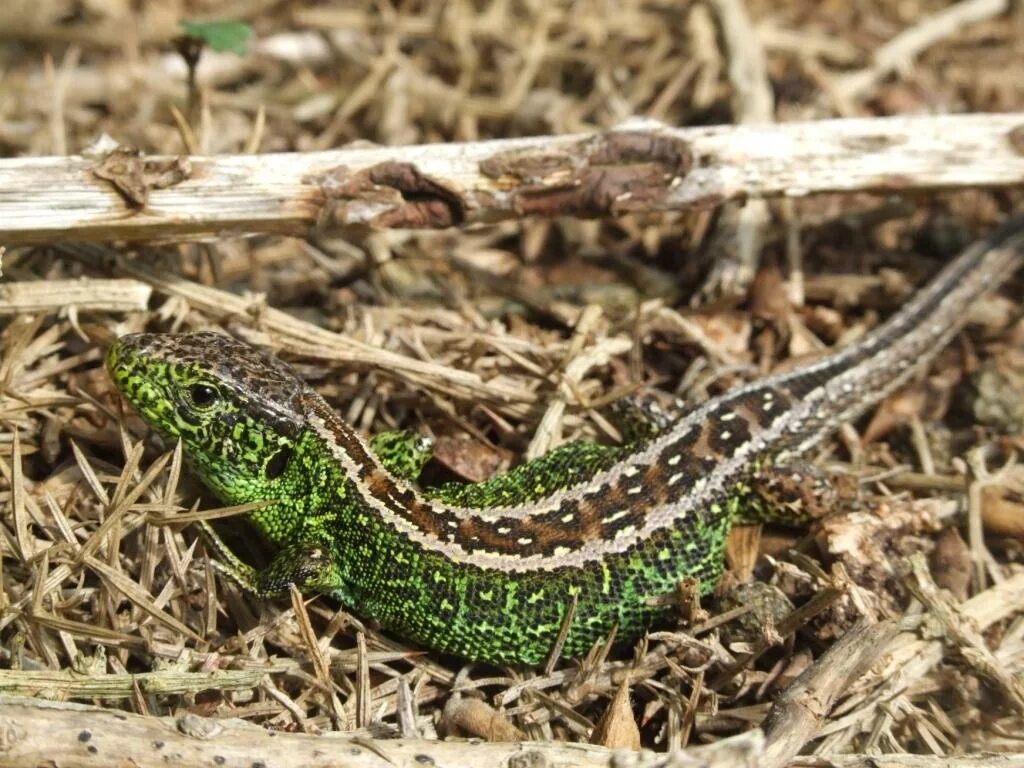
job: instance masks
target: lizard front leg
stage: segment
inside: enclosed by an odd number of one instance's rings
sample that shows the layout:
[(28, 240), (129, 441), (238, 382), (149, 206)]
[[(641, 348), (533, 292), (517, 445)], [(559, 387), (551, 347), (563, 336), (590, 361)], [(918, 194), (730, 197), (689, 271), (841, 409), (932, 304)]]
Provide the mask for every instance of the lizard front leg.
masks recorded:
[(257, 569), (238, 558), (208, 522), (204, 521), (200, 525), (204, 539), (217, 558), (212, 562), (215, 569), (247, 591), (261, 598), (267, 598), (282, 594), (294, 583), (301, 591), (337, 592), (343, 588), (343, 582), (333, 560), (332, 551), (328, 544), (317, 542), (306, 542), (290, 545), (279, 550), (265, 569)]
[[(303, 589), (332, 591), (340, 588), (340, 582), (329, 558), (329, 549), (315, 543), (294, 545), (280, 550), (265, 569), (259, 570), (239, 559), (209, 522), (200, 521), (200, 530), (205, 542), (215, 556), (214, 567), (245, 590), (261, 597), (267, 597), (285, 591), (291, 582)], [(409, 482), (417, 481), (423, 467), (432, 456), (432, 440), (407, 429), (377, 433), (370, 440), (370, 446), (383, 467), (393, 475)]]

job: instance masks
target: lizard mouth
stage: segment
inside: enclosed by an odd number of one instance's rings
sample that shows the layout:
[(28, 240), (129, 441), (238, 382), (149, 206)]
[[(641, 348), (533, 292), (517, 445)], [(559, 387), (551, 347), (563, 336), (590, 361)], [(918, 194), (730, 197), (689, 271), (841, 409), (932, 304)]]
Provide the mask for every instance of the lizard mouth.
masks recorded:
[(139, 358), (139, 341), (142, 334), (130, 334), (119, 338), (112, 344), (107, 353), (105, 362), (107, 371), (117, 388), (128, 401), (135, 405), (138, 398), (139, 391), (142, 384), (147, 378), (144, 368)]
[(115, 382), (119, 382), (124, 373), (123, 350), (122, 339), (116, 339), (107, 352), (105, 360), (105, 364), (107, 372)]
[(118, 338), (111, 346), (106, 354), (105, 365), (108, 373), (124, 400), (152, 427), (165, 436), (177, 437), (171, 426), (175, 421), (168, 417), (173, 401), (159, 382), (159, 371), (153, 370), (155, 363), (146, 359), (147, 341), (153, 334), (130, 334)]
[(130, 381), (135, 367), (130, 361), (131, 356), (128, 352), (129, 342), (132, 336), (127, 336), (116, 339), (108, 350), (105, 361), (106, 370), (121, 393), (126, 394), (127, 385)]

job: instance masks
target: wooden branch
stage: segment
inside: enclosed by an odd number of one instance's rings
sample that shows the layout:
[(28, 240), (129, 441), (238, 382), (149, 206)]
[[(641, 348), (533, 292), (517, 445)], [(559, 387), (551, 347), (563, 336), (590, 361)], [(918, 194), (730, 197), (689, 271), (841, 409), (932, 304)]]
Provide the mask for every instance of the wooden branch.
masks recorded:
[(825, 757), (813, 756), (796, 757), (790, 764), (793, 768), (1013, 768), (1024, 764), (1024, 753), (991, 753), (987, 752), (967, 755), (919, 755), (915, 754), (861, 755), (838, 755)]
[(607, 133), (422, 146), (357, 148), (309, 153), (176, 158), (141, 157), (123, 148), (102, 158), (54, 157), (0, 159), (0, 243), (8, 245), (59, 240), (131, 240), (179, 239), (265, 232), (305, 235), (317, 228), (434, 228), (532, 216), (599, 216), (641, 211), (677, 210), (751, 197), (811, 194), (821, 192), (1019, 185), (1024, 177), (1024, 113), (854, 119), (762, 125), (673, 128), (651, 121), (633, 121)]
[(150, 768), (205, 766), (272, 765), (277, 767), (388, 768), (419, 765), (453, 768), (472, 766), (575, 766), (579, 768), (605, 768), (613, 764), (622, 768), (657, 768), (661, 766), (721, 768), (755, 765), (764, 744), (759, 730), (668, 756), (651, 752), (614, 751), (595, 745), (554, 742), (523, 742), (443, 741), (416, 739), (381, 739), (369, 737), (366, 732), (313, 735), (267, 730), (236, 719), (214, 720), (188, 714), (176, 718), (144, 716), (76, 704), (0, 696), (0, 767), (31, 765), (59, 765), (63, 768), (88, 768), (99, 765), (114, 764)]
[(850, 683), (861, 675), (877, 659), (885, 645), (896, 633), (895, 623), (889, 622), (874, 625), (860, 624), (852, 628), (819, 659), (786, 688), (774, 704), (765, 721), (766, 749), (759, 768), (784, 768), (806, 743), (815, 738), (829, 715), (836, 700), (845, 693)]
[(0, 695), (42, 696), (56, 698), (68, 697), (106, 699), (127, 698), (138, 692), (149, 694), (196, 694), (205, 690), (236, 691), (250, 690), (258, 686), (266, 671), (261, 669), (221, 670), (206, 672), (186, 672), (171, 670), (131, 674), (88, 674), (68, 668), (59, 670), (0, 670)]
[[(765, 739), (757, 729), (707, 745), (669, 754), (608, 749), (595, 745), (537, 741), (490, 743), (479, 740), (453, 741), (371, 738), (364, 732), (313, 735), (267, 730), (237, 719), (214, 720), (188, 714), (177, 717), (151, 717), (71, 703), (0, 696), (0, 768), (28, 765), (59, 765), (63, 768), (85, 768), (114, 763), (146, 768), (251, 765), (298, 766), (344, 768), (390, 768), (407, 765), (431, 765), (440, 768), (464, 768), (468, 766), (570, 766), (584, 768), (739, 768), (761, 764)], [(804, 768), (999, 768), (1020, 765), (1024, 754), (979, 754), (953, 756), (857, 754), (796, 757), (788, 765)]]

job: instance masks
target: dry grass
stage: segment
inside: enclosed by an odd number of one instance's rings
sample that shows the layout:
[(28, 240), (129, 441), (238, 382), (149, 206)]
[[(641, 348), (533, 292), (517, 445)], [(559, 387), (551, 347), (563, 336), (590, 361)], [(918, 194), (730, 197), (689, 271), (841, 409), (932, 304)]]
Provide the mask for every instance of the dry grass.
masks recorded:
[[(976, 424), (970, 379), (982, 360), (1011, 375), (1024, 338), (1020, 304), (1007, 298), (979, 307), (972, 330), (937, 360), (930, 375), (881, 407), (872, 422), (842, 435), (815, 458), (846, 476), (848, 511), (812, 531), (739, 536), (725, 590), (755, 571), (771, 594), (676, 609), (686, 629), (669, 622), (633, 648), (616, 646), (546, 671), (493, 669), (410, 650), (324, 599), (256, 602), (216, 576), (188, 521), (223, 513), (182, 468), (120, 404), (99, 364), (106, 344), (122, 332), (220, 327), (292, 359), (347, 419), (367, 432), (407, 426), (439, 437), (443, 473), (475, 477), (579, 435), (616, 438), (601, 408), (618, 395), (645, 387), (694, 402), (821, 347), (851, 339), (889, 312), (936, 262), (1007, 211), (1018, 196), (966, 192), (907, 201), (821, 196), (778, 210), (766, 231), (767, 264), (793, 257), (792, 220), (801, 221), (807, 306), (786, 301), (775, 271), (762, 269), (748, 304), (683, 309), (708, 270), (698, 257), (715, 227), (714, 212), (624, 217), (614, 221), (533, 221), (445, 233), (354, 232), (346, 239), (252, 238), (128, 251), (102, 247), (20, 248), (4, 254), (0, 301), (0, 493), (2, 562), (0, 692), (94, 701), (143, 713), (237, 716), (277, 729), (353, 729), (429, 736), (459, 731), (491, 736), (587, 740), (624, 682), (633, 690), (632, 714), (644, 745), (660, 749), (716, 739), (760, 724), (774, 698), (857, 620), (901, 619), (903, 666), (867, 676), (843, 700), (813, 746), (824, 751), (949, 753), (1020, 748), (1024, 724), (1014, 685), (1024, 663), (1020, 591), (985, 591), (1019, 577), (1020, 540), (984, 532), (982, 490), (1011, 488), (998, 498), (1023, 514), (1006, 474), (992, 476), (981, 464), (1023, 440), (1021, 423)], [(15, 1), (0, 7), (0, 152), (7, 155), (79, 152), (104, 132), (152, 153), (308, 150), (359, 140), (404, 143), (587, 130), (643, 114), (681, 125), (730, 120), (727, 69), (707, 7), (674, 2), (454, 3), (364, 4), (340, 9), (311, 3), (236, 2), (230, 10), (257, 28), (257, 55), (205, 57), (199, 97), (190, 101), (180, 60), (169, 45), (177, 18), (224, 11), (218, 3)], [(871, 49), (943, 3), (748, 3), (766, 51), (779, 120), (835, 114), (1004, 110), (1024, 108), (1020, 15), (984, 21), (931, 48), (897, 79), (883, 80), (853, 102), (834, 97), (840, 75), (867, 67)], [(931, 555), (934, 579), (968, 605), (950, 619), (921, 567), (910, 572), (908, 554)], [(948, 638), (945, 655), (926, 643), (935, 635)]]

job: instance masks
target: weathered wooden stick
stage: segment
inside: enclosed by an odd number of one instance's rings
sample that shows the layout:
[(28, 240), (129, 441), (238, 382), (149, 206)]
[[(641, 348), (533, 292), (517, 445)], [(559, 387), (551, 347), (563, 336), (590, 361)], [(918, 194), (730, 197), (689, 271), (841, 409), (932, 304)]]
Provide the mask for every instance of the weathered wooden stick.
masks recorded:
[(766, 748), (759, 768), (784, 768), (807, 742), (815, 738), (828, 717), (836, 701), (847, 689), (850, 683), (861, 675), (877, 658), (883, 647), (896, 633), (895, 623), (888, 622), (874, 625), (863, 623), (856, 625), (827, 651), (821, 658), (785, 689), (775, 702), (763, 725), (766, 735)]
[(793, 768), (1013, 768), (1024, 764), (1024, 753), (1003, 753), (987, 752), (962, 755), (942, 755), (888, 754), (884, 755), (864, 754), (834, 755), (824, 758), (816, 756), (797, 757), (789, 764)]
[(304, 235), (319, 228), (436, 228), (537, 215), (605, 216), (640, 211), (678, 210), (752, 197), (792, 196), (831, 191), (898, 191), (912, 189), (1018, 185), (1024, 182), (1024, 113), (873, 118), (760, 125), (672, 128), (653, 121), (633, 121), (607, 133), (402, 147), (363, 147), (311, 153), (174, 158), (141, 156), (123, 148), (101, 158), (49, 157), (0, 160), (0, 243), (5, 245), (62, 240), (146, 241), (272, 232)]
[(500, 742), (370, 738), (363, 732), (314, 735), (269, 731), (237, 719), (215, 720), (188, 714), (177, 717), (151, 717), (75, 704), (0, 696), (0, 767), (49, 764), (70, 768), (115, 764), (160, 768), (167, 766), (263, 765), (280, 767), (385, 768), (425, 765), (440, 768), (465, 768), (469, 766), (574, 766), (578, 768), (655, 768), (668, 765), (684, 768), (735, 768), (756, 765), (764, 741), (758, 730), (672, 755), (645, 752), (615, 751), (595, 745), (555, 742)]
[[(278, 766), (331, 766), (335, 768), (392, 768), (397, 765), (430, 765), (446, 768), (489, 765), (518, 766), (574, 766), (580, 768), (743, 768), (760, 764), (764, 739), (757, 730), (680, 753), (612, 751), (595, 745), (542, 742), (433, 741), (417, 739), (371, 739), (361, 734), (332, 733), (320, 736), (268, 731), (239, 720), (211, 720), (188, 714), (175, 718), (147, 717), (82, 705), (41, 700), (0, 697), (0, 723), (4, 736), (0, 749), (0, 767), (57, 763), (65, 768), (86, 767), (117, 762), (139, 766), (273, 765)], [(964, 755), (818, 755), (793, 758), (793, 768), (998, 768), (1021, 765), (1024, 754), (968, 754)]]

